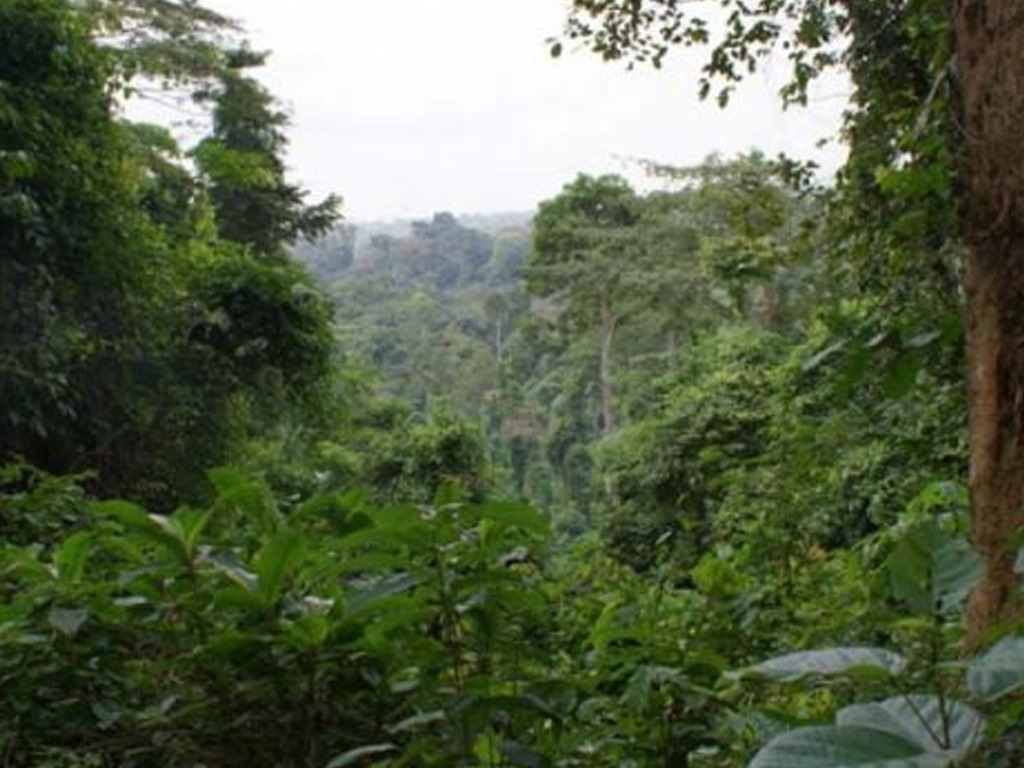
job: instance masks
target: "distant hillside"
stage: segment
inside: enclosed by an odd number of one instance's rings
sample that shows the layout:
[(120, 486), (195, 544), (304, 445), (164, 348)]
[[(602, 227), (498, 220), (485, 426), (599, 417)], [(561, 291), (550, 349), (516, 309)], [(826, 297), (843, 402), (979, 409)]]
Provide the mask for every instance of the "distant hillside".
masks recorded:
[[(528, 227), (534, 216), (534, 211), (504, 211), (506, 212), (466, 213), (453, 214), (455, 219), (463, 227), (480, 231), (490, 235), (506, 229)], [(411, 232), (414, 222), (424, 220), (417, 218), (358, 221), (351, 222), (349, 226), (354, 226), (361, 237), (368, 239), (371, 235), (385, 235), (398, 238), (407, 237)]]
[(334, 304), (338, 348), (348, 361), (364, 363), (380, 372), (382, 389), (423, 410), (434, 398), (442, 398), (463, 415), (476, 420), (492, 410), (501, 390), (502, 373), (518, 321), (529, 308), (520, 275), (531, 242), (530, 213), (481, 214), (458, 218), (448, 213), (438, 213), (428, 220), (359, 223), (340, 226), (319, 242), (300, 244), (295, 255), (322, 284)]
[(508, 229), (515, 229), (528, 227), (532, 222), (534, 212), (515, 211), (511, 212), (460, 214), (456, 217), (463, 226), (492, 234)]
[(503, 284), (517, 277), (528, 246), (532, 214), (525, 212), (503, 212), (458, 216), (444, 212), (434, 214), (431, 219), (378, 221), (341, 224), (319, 241), (299, 243), (295, 249), (296, 258), (326, 287), (340, 280), (364, 278), (370, 274), (386, 277), (393, 287), (417, 285), (443, 290), (478, 284)]

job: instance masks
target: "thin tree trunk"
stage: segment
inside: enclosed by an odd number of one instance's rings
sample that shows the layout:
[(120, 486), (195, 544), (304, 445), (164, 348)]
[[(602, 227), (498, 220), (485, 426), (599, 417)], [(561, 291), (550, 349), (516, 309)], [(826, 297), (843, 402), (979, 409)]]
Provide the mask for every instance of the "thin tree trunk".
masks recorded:
[(678, 362), (679, 352), (679, 334), (677, 329), (673, 328), (669, 328), (666, 333), (666, 352), (670, 367), (675, 368)]
[(602, 434), (606, 435), (612, 433), (615, 429), (615, 394), (612, 353), (617, 320), (606, 296), (601, 299), (599, 314), (600, 349), (600, 372), (602, 427)]
[(961, 0), (955, 22), (962, 123), (963, 236), (968, 250), (965, 280), (967, 303), (966, 327), (970, 456), (970, 489), (974, 544), (984, 562), (983, 578), (968, 604), (966, 650), (975, 649), (994, 626), (1020, 615), (1019, 576), (1015, 573), (1015, 536), (1021, 528), (1024, 505), (1024, 141), (1020, 130), (1024, 123), (1024, 4), (1019, 0)]
[(496, 323), (495, 353), (497, 365), (500, 367), (504, 365), (504, 330), (502, 320), (499, 318)]

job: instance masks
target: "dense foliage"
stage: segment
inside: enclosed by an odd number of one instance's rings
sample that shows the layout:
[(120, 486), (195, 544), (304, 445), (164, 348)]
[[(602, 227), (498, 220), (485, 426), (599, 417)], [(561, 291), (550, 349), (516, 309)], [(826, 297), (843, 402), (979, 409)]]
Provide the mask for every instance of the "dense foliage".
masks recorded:
[[(1016, 765), (1023, 759), (1024, 643), (1015, 624), (998, 625), (974, 656), (962, 656), (963, 604), (985, 567), (968, 543), (967, 444), (955, 202), (933, 57), (945, 26), (924, 8), (900, 17), (888, 2), (869, 2), (842, 16), (827, 2), (781, 4), (799, 16), (790, 97), (798, 100), (841, 32), (868, 41), (845, 56), (858, 89), (847, 127), (852, 157), (833, 186), (817, 187), (799, 165), (753, 153), (682, 169), (649, 164), (665, 189), (643, 194), (616, 176), (577, 176), (529, 214), (463, 220), (448, 212), (401, 226), (337, 224), (337, 198), (311, 204), (284, 172), (287, 119), (250, 71), (265, 57), (237, 43), (221, 49), (207, 33), (228, 22), (192, 3), (0, 1), (0, 764), (13, 767), (198, 766), (627, 766), (782, 767)], [(568, 30), (610, 58), (662, 59), (673, 44), (703, 41), (705, 21), (679, 22), (680, 2), (579, 3)], [(140, 70), (190, 88), (212, 114), (211, 134), (185, 150), (163, 129), (118, 120), (115, 101)], [(764, 20), (779, 4), (738, 5), (707, 72), (728, 80), (787, 29)]]

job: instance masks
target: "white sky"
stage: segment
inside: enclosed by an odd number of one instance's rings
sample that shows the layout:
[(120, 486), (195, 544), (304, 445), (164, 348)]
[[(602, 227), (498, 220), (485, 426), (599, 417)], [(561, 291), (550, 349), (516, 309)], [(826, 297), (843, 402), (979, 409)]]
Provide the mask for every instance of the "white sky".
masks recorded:
[(321, 195), (331, 190), (345, 197), (344, 213), (349, 220), (425, 216), (440, 209), (460, 213), (531, 209), (581, 172), (619, 172), (639, 181), (639, 173), (621, 158), (641, 157), (678, 165), (696, 163), (713, 150), (729, 154), (754, 148), (820, 159), (832, 171), (841, 155), (839, 149), (814, 150), (816, 140), (834, 134), (843, 104), (839, 88), (822, 96), (811, 109), (782, 113), (775, 95), (780, 78), (757, 74), (726, 111), (696, 98), (696, 79), (701, 53), (678, 56), (666, 69), (625, 72), (623, 65), (604, 63), (585, 51), (569, 51), (559, 60), (549, 59), (546, 39), (559, 33), (567, 10), (564, 0), (209, 0), (210, 6), (242, 21), (255, 47), (274, 52), (260, 77), (293, 114), (289, 161), (294, 178)]

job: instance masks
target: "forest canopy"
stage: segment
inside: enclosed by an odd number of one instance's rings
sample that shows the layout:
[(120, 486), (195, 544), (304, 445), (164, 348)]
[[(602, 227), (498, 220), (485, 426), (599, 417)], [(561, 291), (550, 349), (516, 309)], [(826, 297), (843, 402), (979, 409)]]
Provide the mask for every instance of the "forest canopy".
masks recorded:
[[(850, 156), (834, 180), (819, 180), (805, 163), (752, 150), (681, 167), (651, 159), (657, 192), (612, 175), (577, 174), (529, 212), (471, 217), (444, 210), (400, 225), (342, 222), (339, 196), (316, 200), (286, 169), (289, 115), (256, 76), (268, 56), (245, 43), (237, 24), (192, 2), (0, 0), (0, 764), (20, 768), (171, 766), (656, 766), (802, 768), (1018, 765), (1024, 760), (1024, 639), (1020, 628), (1021, 372), (1019, 301), (1021, 168), (1014, 125), (1024, 108), (1022, 43), (1011, 3), (789, 2), (573, 1), (562, 42), (583, 43), (604, 59), (658, 66), (681, 45), (709, 46), (701, 90), (726, 102), (735, 83), (773, 49), (786, 52), (794, 75), (781, 96), (795, 104), (827, 67), (845, 66), (855, 87), (842, 132)], [(143, 83), (182, 90), (210, 117), (206, 133), (184, 146), (164, 127), (127, 120), (119, 105)]]

